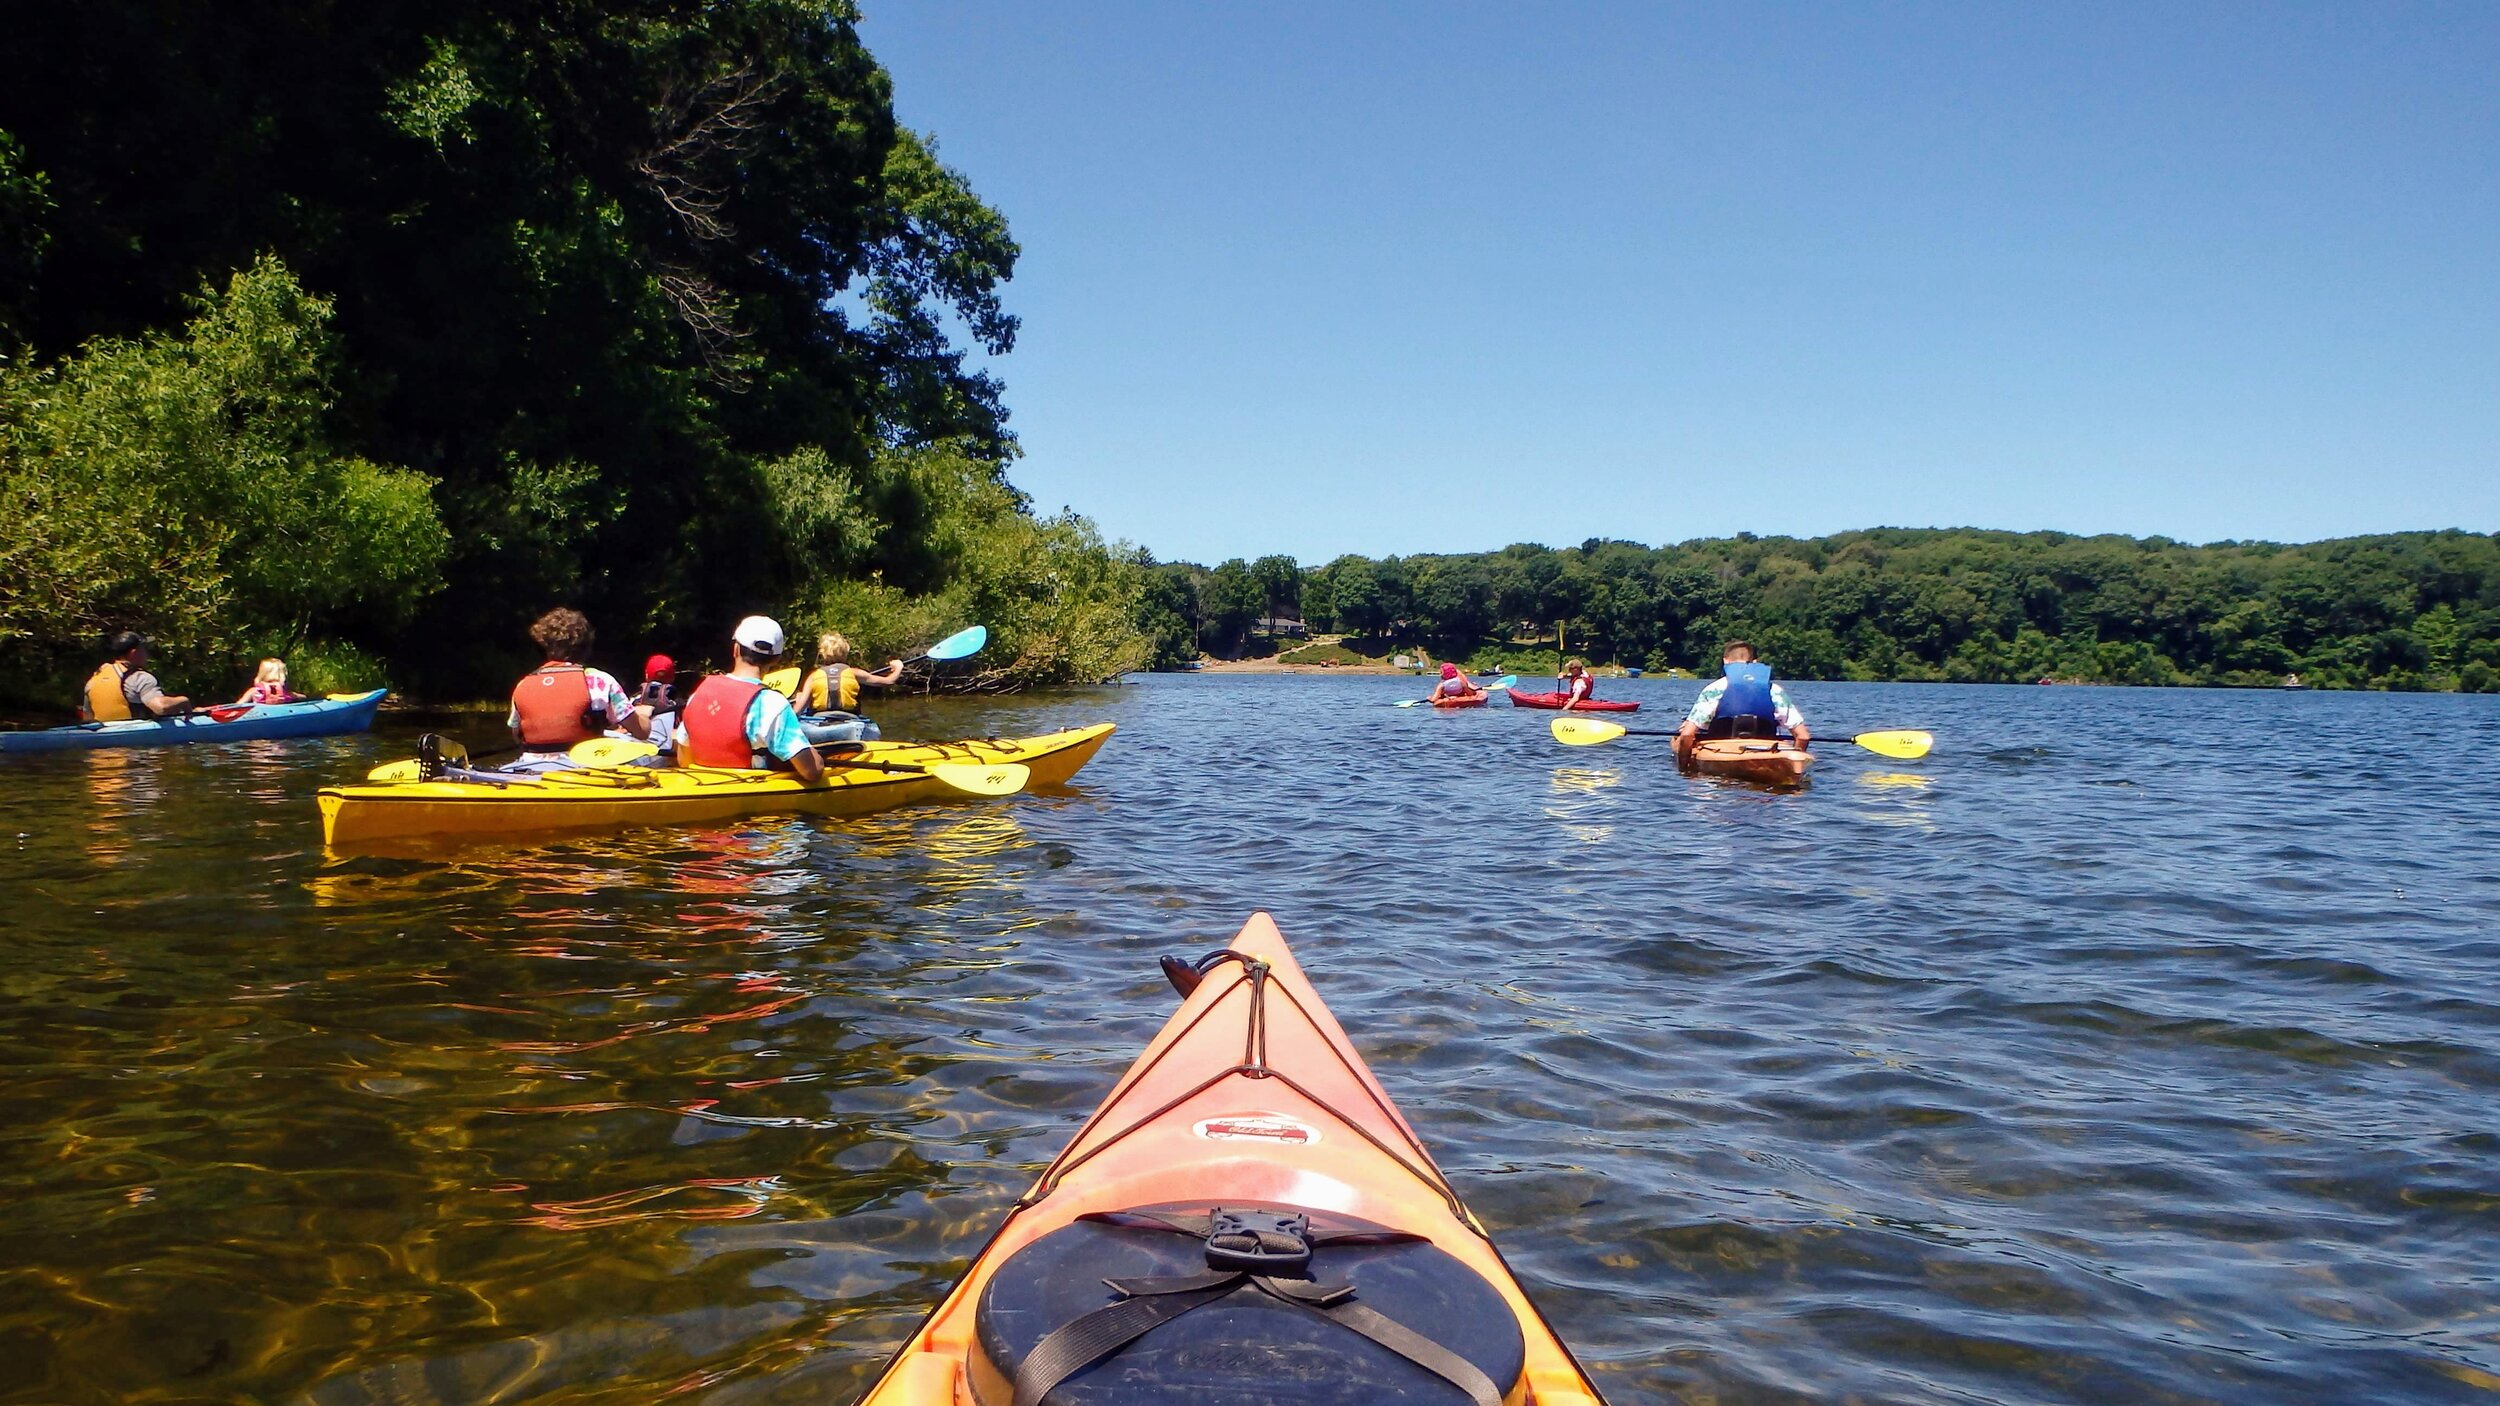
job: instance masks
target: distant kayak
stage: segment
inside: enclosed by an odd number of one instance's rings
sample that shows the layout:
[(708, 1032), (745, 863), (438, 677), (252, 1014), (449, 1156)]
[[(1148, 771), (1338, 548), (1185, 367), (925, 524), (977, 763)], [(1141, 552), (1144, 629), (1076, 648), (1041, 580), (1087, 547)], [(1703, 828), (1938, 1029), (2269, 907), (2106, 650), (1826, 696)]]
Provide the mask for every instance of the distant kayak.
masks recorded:
[(1164, 959), (1183, 1004), (972, 1261), (961, 1280), (894, 1354), (861, 1406), (1002, 1406), (1011, 1401), (1070, 1406), (1143, 1406), (1147, 1403), (1405, 1403), (1409, 1406), (1604, 1406), (1599, 1390), (1542, 1315), (1297, 965), (1271, 919), (1257, 913), (1228, 947), (1192, 961)]
[(288, 703), (216, 705), (169, 718), (83, 724), (42, 730), (0, 732), (0, 754), (277, 739), (348, 734), (369, 730), (386, 689), (363, 693)]
[[(1527, 692), (1516, 689), (1507, 690), (1511, 703), (1517, 707), (1535, 709), (1560, 710), (1568, 700), (1567, 695), (1556, 692)], [(1576, 712), (1636, 712), (1641, 706), (1639, 702), (1585, 699), (1570, 710)]]
[(1702, 739), (1694, 745), (1693, 764), (1697, 772), (1775, 786), (1792, 786), (1802, 784), (1814, 759), (1810, 752), (1796, 747), (1786, 739), (1750, 738)]
[(1478, 707), (1487, 705), (1491, 695), (1480, 693), (1472, 695), (1453, 697), (1436, 696), (1430, 700), (1433, 707), (1450, 709)]

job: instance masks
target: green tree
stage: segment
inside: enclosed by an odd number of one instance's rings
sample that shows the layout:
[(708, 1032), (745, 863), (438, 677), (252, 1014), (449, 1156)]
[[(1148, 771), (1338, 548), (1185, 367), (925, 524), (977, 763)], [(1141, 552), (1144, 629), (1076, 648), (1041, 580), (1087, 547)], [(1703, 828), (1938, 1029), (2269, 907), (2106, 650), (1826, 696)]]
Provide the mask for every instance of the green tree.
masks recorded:
[(50, 670), (92, 650), (98, 636), (121, 627), (146, 630), (177, 657), (222, 664), (250, 651), (287, 648), (347, 623), (395, 624), (437, 587), (447, 544), (425, 476), (343, 453), (325, 433), (331, 406), (331, 309), (271, 259), (198, 298), (196, 314), (180, 333), (95, 341), (58, 363), (0, 368), (0, 578), (0, 645), (19, 669)]

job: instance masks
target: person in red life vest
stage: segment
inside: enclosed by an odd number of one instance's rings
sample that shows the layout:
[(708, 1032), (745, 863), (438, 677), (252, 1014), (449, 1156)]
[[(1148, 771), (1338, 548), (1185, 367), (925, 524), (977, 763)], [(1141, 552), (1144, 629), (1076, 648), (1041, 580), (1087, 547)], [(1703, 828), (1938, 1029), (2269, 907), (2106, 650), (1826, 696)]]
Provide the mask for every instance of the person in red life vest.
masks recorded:
[(613, 677), (584, 663), (593, 638), (592, 628), (582, 613), (560, 607), (539, 618), (530, 633), (546, 662), (519, 681), (513, 692), (507, 722), (523, 753), (504, 769), (528, 771), (572, 766), (567, 750), (575, 744), (601, 736), (612, 727), (636, 739), (648, 736), (649, 710), (640, 708)]
[(824, 780), (825, 766), (805, 736), (787, 697), (764, 683), (763, 671), (783, 654), (784, 634), (777, 622), (759, 615), (741, 620), (732, 635), (735, 658), (731, 674), (707, 676), (687, 698), (674, 733), (678, 765), (746, 769), (786, 768), (811, 786)]
[(1594, 681), (1583, 660), (1574, 657), (1565, 663), (1558, 678), (1556, 691), (1565, 695), (1562, 711), (1571, 711), (1576, 705), (1593, 697)]
[(1476, 686), (1455, 663), (1444, 662), (1440, 667), (1440, 678), (1433, 691), (1428, 697), (1436, 701), (1446, 698), (1463, 698), (1482, 695), (1484, 691)]
[(125, 630), (111, 637), (105, 645), (109, 657), (88, 680), (80, 712), (83, 721), (111, 722), (161, 718), (189, 711), (191, 700), (186, 696), (165, 694), (154, 674), (147, 670), (149, 646), (143, 635)]

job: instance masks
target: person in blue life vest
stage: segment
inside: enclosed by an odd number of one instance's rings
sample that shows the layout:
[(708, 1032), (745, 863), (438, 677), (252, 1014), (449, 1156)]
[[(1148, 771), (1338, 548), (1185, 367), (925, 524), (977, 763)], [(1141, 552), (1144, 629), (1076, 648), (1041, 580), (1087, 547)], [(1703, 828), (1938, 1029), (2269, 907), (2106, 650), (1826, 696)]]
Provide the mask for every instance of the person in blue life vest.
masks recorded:
[(674, 733), (678, 765), (741, 769), (786, 769), (811, 786), (824, 781), (825, 765), (805, 736), (788, 698), (765, 683), (763, 671), (783, 654), (784, 634), (778, 623), (764, 616), (749, 616), (733, 630), (734, 661), (731, 673), (706, 677), (686, 699)]
[(1808, 747), (1811, 734), (1803, 717), (1772, 677), (1769, 666), (1756, 662), (1754, 647), (1742, 640), (1730, 640), (1722, 648), (1723, 677), (1706, 685), (1674, 737), (1674, 750), (1679, 766), (1690, 767), (1695, 743), (1702, 738), (1755, 737), (1770, 738), (1784, 733), (1800, 749)]
[(611, 675), (584, 664), (594, 637), (589, 621), (580, 613), (565, 607), (549, 611), (532, 625), (530, 633), (545, 662), (515, 684), (506, 723), (523, 752), (503, 769), (523, 772), (574, 767), (567, 749), (614, 729), (636, 739), (648, 736), (650, 711), (638, 705)]

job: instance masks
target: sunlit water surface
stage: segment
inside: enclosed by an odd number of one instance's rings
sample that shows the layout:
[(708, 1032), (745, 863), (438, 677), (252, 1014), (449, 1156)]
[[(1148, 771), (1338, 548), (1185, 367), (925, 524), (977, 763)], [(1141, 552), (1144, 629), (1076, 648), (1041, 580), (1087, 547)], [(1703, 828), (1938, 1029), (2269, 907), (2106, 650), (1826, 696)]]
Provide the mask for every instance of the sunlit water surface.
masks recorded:
[[(5, 760), (0, 784), (0, 1400), (35, 1402), (833, 1402), (854, 1395), (1172, 1007), (1153, 958), (1218, 945), (1252, 908), (1275, 910), (1318, 988), (1616, 1402), (2488, 1402), (2500, 1368), (2500, 698), (1798, 685), (1820, 728), (1931, 727), (1938, 750), (1914, 765), (1829, 747), (1810, 790), (1784, 795), (1677, 777), (1656, 740), (1565, 750), (1532, 714), (1390, 709), (1408, 680), (1177, 678), (1031, 700), (890, 706), (891, 734), (1018, 733), (1107, 718), (1122, 730), (1072, 789), (842, 822), (788, 819), (413, 857), (324, 857), (310, 792), (407, 750), (411, 730), (326, 742)], [(1616, 684), (1669, 726), (1692, 685)]]

